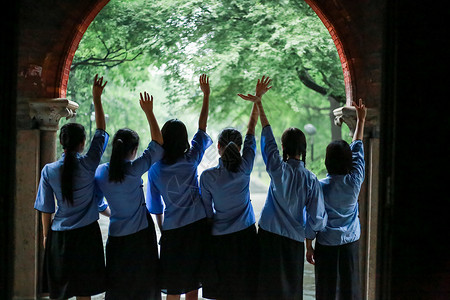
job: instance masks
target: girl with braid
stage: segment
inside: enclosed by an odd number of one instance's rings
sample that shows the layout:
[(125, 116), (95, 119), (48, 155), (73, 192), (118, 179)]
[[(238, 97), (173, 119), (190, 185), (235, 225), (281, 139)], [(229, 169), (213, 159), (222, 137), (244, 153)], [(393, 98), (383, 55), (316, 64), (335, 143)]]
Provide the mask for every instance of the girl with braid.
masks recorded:
[[(200, 188), (208, 219), (212, 219), (212, 262), (216, 263), (217, 281), (216, 294), (217, 298), (222, 300), (229, 299), (256, 299), (256, 286), (258, 259), (258, 247), (254, 213), (250, 198), (249, 183), (256, 152), (255, 128), (258, 118), (258, 107), (253, 104), (241, 156), (242, 136), (238, 130), (231, 128), (226, 128), (220, 133), (218, 141), (219, 163), (216, 167), (204, 171), (200, 178)], [(256, 94), (262, 96), (268, 89), (268, 82), (259, 82), (256, 88)], [(204, 291), (208, 287), (204, 285)]]
[(98, 223), (99, 211), (105, 211), (107, 206), (96, 201), (94, 197), (95, 184), (94, 179), (95, 172), (106, 146), (109, 136), (105, 131), (105, 118), (102, 106), (101, 95), (107, 82), (103, 83), (103, 76), (99, 80), (96, 74), (93, 86), (93, 98), (97, 128), (88, 151), (85, 155), (79, 154), (84, 150), (86, 136), (84, 127), (76, 123), (69, 123), (63, 126), (60, 131), (60, 141), (64, 150), (63, 157), (58, 161), (45, 165), (42, 171), (37, 195), (34, 208), (42, 213), (42, 221), (45, 252), (44, 257), (44, 282), (47, 281), (50, 295), (50, 299), (65, 299), (75, 296), (79, 299), (90, 299), (92, 295), (98, 294), (105, 291), (105, 267), (103, 246), (100, 228)]
[[(305, 168), (306, 148), (306, 139), (302, 131), (296, 128), (289, 128), (285, 130), (281, 139), (283, 156), (280, 156), (276, 141), (264, 110), (260, 95), (239, 95), (241, 98), (254, 102), (258, 108), (262, 127), (261, 144), (261, 149), (266, 168), (271, 180), (266, 201), (260, 217), (258, 233), (260, 252), (258, 292), (258, 299), (302, 299), (303, 291), (304, 247), (305, 238), (313, 238), (317, 232), (325, 227), (327, 220), (320, 183), (314, 174)], [(258, 83), (262, 82), (268, 84), (272, 80), (264, 77)], [(306, 207), (306, 220), (302, 213)]]

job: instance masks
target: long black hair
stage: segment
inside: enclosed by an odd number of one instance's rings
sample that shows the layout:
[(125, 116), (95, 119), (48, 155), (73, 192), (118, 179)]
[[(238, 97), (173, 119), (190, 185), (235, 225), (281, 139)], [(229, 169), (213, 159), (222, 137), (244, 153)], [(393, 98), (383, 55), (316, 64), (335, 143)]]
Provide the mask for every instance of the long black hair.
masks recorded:
[(306, 149), (307, 147), (306, 138), (304, 134), (300, 129), (296, 128), (289, 128), (284, 131), (282, 135), (281, 140), (283, 147), (283, 161), (288, 161), (288, 156), (292, 158), (298, 155), (301, 155), (301, 159), (305, 164), (306, 154)]
[(61, 188), (62, 192), (63, 200), (67, 201), (72, 206), (74, 201), (73, 196), (73, 189), (74, 173), (78, 166), (77, 161), (77, 152), (79, 149), (80, 144), (84, 143), (86, 136), (85, 129), (81, 124), (75, 123), (68, 123), (61, 127), (59, 138), (62, 146), (65, 151), (64, 162), (61, 171)]
[(346, 141), (342, 140), (333, 141), (327, 146), (326, 151), (325, 165), (329, 174), (340, 175), (344, 175), (349, 173), (352, 168), (352, 153), (349, 145)]
[(242, 162), (242, 158), (240, 152), (240, 148), (242, 144), (242, 137), (241, 133), (237, 130), (233, 128), (226, 128), (220, 133), (218, 138), (218, 142), (222, 150), (222, 161), (226, 169), (232, 172), (237, 172)]
[(164, 153), (162, 160), (165, 164), (173, 164), (189, 150), (190, 146), (188, 138), (187, 130), (185, 124), (181, 121), (177, 119), (171, 119), (166, 122), (162, 128), (161, 131), (163, 137), (164, 143), (163, 145)]
[(125, 158), (137, 148), (139, 144), (139, 136), (136, 132), (132, 130), (127, 128), (123, 128), (118, 130), (114, 136), (113, 141), (113, 145), (112, 152), (109, 165), (109, 181), (116, 182), (122, 182), (125, 177)]

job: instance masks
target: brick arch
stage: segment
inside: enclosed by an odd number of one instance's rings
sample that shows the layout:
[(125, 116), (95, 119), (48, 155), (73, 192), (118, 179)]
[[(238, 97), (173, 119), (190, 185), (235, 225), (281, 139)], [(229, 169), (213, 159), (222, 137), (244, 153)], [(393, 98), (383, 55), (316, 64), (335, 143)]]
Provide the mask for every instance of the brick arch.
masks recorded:
[[(332, 23), (327, 15), (323, 10), (324, 8), (319, 5), (320, 1), (308, 0), (304, 1), (311, 7), (321, 20), (329, 32), (332, 38), (337, 50), (340, 60), (342, 67), (344, 77), (346, 96), (346, 102), (350, 104), (353, 97), (353, 82), (352, 78), (353, 72), (352, 66), (352, 61), (347, 59), (349, 50), (348, 47), (344, 47), (340, 37), (343, 34), (340, 32), (346, 30), (337, 24)], [(337, 4), (335, 9), (330, 11), (325, 11), (331, 15), (335, 14), (339, 7)], [(342, 13), (342, 11), (340, 14), (343, 18), (348, 20), (350, 18), (346, 12)]]
[(70, 38), (65, 49), (61, 58), (61, 63), (57, 64), (61, 66), (58, 71), (60, 75), (56, 77), (60, 79), (56, 84), (56, 91), (61, 99), (66, 97), (68, 78), (69, 80), (70, 69), (75, 53), (82, 38), (87, 29), (91, 23), (97, 15), (110, 0), (101, 0), (96, 3), (87, 9), (87, 12), (81, 16), (81, 21), (77, 23), (76, 27), (72, 28), (72, 33)]

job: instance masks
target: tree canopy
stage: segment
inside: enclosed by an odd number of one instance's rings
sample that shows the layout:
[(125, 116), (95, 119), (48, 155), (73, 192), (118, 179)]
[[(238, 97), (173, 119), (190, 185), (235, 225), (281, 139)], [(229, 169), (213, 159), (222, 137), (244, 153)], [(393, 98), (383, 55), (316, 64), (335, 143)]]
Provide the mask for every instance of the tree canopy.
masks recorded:
[(259, 0), (153, 0), (112, 0), (103, 9), (89, 27), (80, 43), (72, 64), (68, 87), (68, 97), (80, 104), (77, 121), (89, 128), (91, 113), (91, 86), (93, 77), (97, 72), (108, 80), (103, 97), (105, 112), (109, 115), (107, 129), (112, 135), (118, 128), (127, 127), (137, 130), (143, 141), (149, 136), (145, 115), (139, 110), (138, 93), (145, 90), (155, 97), (156, 116), (160, 123), (170, 118), (177, 117), (186, 123), (191, 134), (195, 130), (202, 100), (198, 82), (199, 74), (209, 74), (211, 85), (210, 116), (208, 130), (214, 139), (222, 127), (231, 126), (245, 130), (252, 105), (237, 97), (237, 93), (253, 93), (257, 79), (264, 75), (273, 78), (273, 88), (262, 98), (276, 137), (288, 127), (297, 127), (303, 130), (304, 124), (311, 123), (316, 127), (314, 162), (307, 161), (308, 166), (316, 173), (324, 174), (324, 149), (331, 139), (330, 108), (330, 98), (343, 105), (345, 101), (345, 91), (342, 70), (336, 48), (327, 30), (313, 10), (302, 0), (269, 1)]

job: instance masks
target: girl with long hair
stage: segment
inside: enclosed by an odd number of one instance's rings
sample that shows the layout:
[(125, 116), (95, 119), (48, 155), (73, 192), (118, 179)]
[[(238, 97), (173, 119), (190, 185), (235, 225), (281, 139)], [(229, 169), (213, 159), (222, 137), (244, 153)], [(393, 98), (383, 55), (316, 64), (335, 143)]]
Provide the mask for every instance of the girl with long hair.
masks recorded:
[[(105, 130), (106, 126), (101, 97), (104, 88), (107, 82), (103, 83), (103, 78), (94, 77), (93, 92), (93, 99), (95, 111), (95, 119), (97, 128), (88, 151), (85, 155), (81, 155), (85, 145), (86, 136), (84, 127), (76, 123), (69, 123), (61, 127), (59, 139), (64, 151), (63, 157), (58, 161), (45, 165), (42, 171), (37, 195), (34, 208), (42, 213), (42, 221), (45, 252), (44, 257), (44, 282), (47, 282), (51, 299), (65, 299), (75, 296), (79, 299), (90, 299), (91, 295), (99, 294), (105, 291), (105, 268), (102, 238), (98, 223), (99, 211), (104, 211), (106, 206), (95, 201), (94, 197), (95, 183), (94, 178), (95, 172), (106, 146), (109, 137)], [(57, 203), (55, 207), (55, 197)]]
[(97, 169), (95, 177), (98, 188), (97, 196), (100, 200), (104, 195), (111, 211), (108, 240), (106, 247), (106, 258), (107, 286), (105, 299), (112, 300), (118, 299), (149, 300), (161, 300), (161, 292), (158, 280), (158, 253), (155, 228), (153, 221), (146, 208), (143, 187), (142, 175), (147, 172), (151, 165), (161, 159), (163, 155), (163, 139), (156, 119), (153, 112), (153, 97), (144, 92), (144, 96), (140, 94), (140, 106), (146, 115), (150, 128), (152, 140), (142, 155), (135, 159), (139, 143), (139, 136), (135, 131), (125, 128), (117, 131), (113, 139), (113, 147), (110, 162), (100, 165)]
[(316, 299), (320, 300), (327, 299), (340, 299), (357, 300), (362, 299), (359, 266), (359, 240), (361, 232), (358, 207), (358, 198), (365, 174), (364, 148), (362, 143), (366, 113), (366, 108), (360, 98), (358, 103), (352, 102), (356, 110), (357, 122), (352, 142), (350, 146), (346, 141), (340, 140), (334, 141), (327, 145), (325, 163), (328, 173), (326, 178), (320, 180), (324, 196), (325, 208), (328, 215), (328, 219), (325, 229), (317, 234), (314, 250), (311, 239), (307, 239), (307, 261), (315, 266)]
[[(210, 264), (215, 266), (216, 278), (215, 296), (220, 300), (231, 299), (256, 299), (256, 286), (258, 259), (258, 245), (254, 211), (251, 203), (249, 185), (256, 152), (255, 127), (258, 120), (258, 107), (253, 104), (241, 156), (242, 136), (238, 130), (231, 128), (223, 129), (218, 139), (219, 164), (215, 167), (205, 170), (200, 177), (200, 185), (202, 197), (208, 218), (212, 219), (212, 258)], [(268, 90), (268, 82), (258, 82), (256, 89), (256, 95), (261, 96)], [(214, 271), (211, 276), (215, 276)]]
[(209, 78), (204, 74), (200, 76), (200, 87), (203, 93), (203, 102), (198, 125), (198, 130), (189, 145), (186, 127), (180, 120), (174, 119), (167, 121), (161, 130), (164, 141), (164, 154), (162, 160), (154, 164), (150, 169), (148, 173), (147, 206), (150, 213), (155, 214), (161, 232), (160, 249), (160, 257), (162, 272), (162, 291), (168, 294), (167, 299), (180, 299), (180, 294), (186, 294), (186, 300), (198, 299), (198, 290), (201, 285), (201, 264), (203, 259), (205, 238), (207, 234), (206, 215), (201, 199), (198, 182), (197, 168), (201, 161), (206, 149), (212, 144), (211, 138), (206, 134), (210, 89)]
[[(304, 247), (304, 239), (315, 236), (315, 232), (322, 230), (326, 224), (327, 217), (324, 207), (322, 191), (318, 180), (312, 172), (305, 168), (306, 148), (306, 141), (305, 136), (299, 128), (289, 128), (284, 131), (281, 140), (283, 153), (280, 155), (272, 130), (264, 111), (260, 95), (245, 95), (239, 94), (243, 99), (251, 101), (257, 104), (262, 127), (261, 142), (261, 149), (266, 168), (271, 180), (267, 197), (259, 222), (258, 236), (260, 245), (260, 255), (258, 291), (258, 299), (302, 299), (303, 293)], [(264, 77), (260, 81), (269, 84), (271, 79)], [(304, 208), (306, 208), (306, 221), (303, 214)]]

